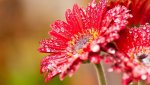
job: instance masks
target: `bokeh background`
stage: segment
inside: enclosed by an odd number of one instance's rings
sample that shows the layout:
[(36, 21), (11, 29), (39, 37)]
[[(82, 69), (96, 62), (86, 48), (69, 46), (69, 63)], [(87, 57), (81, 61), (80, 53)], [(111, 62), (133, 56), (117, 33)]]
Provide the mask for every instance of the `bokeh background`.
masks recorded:
[[(65, 16), (64, 16), (66, 9), (71, 8), (72, 8), (73, 4), (76, 3), (83, 7), (87, 5), (87, 3), (91, 1), (89, 0), (0, 0), (0, 85), (98, 85), (95, 70), (92, 64), (83, 64), (78, 71), (76, 71), (72, 78), (67, 77), (63, 80), (65, 81), (60, 81), (58, 77), (56, 77), (47, 83), (44, 82), (44, 77), (40, 74), (39, 70), (40, 66), (40, 63), (41, 59), (47, 54), (42, 54), (37, 51), (37, 50), (39, 46), (39, 41), (42, 39), (47, 38), (49, 37), (47, 33), (50, 29), (48, 25), (58, 19), (65, 20)], [(119, 74), (113, 73), (107, 73), (106, 76), (107, 74), (108, 85), (121, 85), (121, 78)]]

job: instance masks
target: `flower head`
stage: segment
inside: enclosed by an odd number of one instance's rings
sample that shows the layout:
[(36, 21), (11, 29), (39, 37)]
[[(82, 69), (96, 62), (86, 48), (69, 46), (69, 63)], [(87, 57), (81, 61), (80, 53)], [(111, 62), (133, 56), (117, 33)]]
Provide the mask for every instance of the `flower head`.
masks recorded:
[(146, 24), (147, 25), (142, 25), (139, 27), (135, 27), (128, 29), (126, 29), (119, 34), (121, 34), (119, 39), (116, 42), (117, 47), (119, 51), (120, 51), (124, 54), (124, 58), (122, 58), (123, 63), (122, 68), (124, 72), (123, 79), (123, 85), (127, 85), (131, 82), (134, 81), (143, 80), (148, 83), (150, 83), (150, 42), (150, 25)]
[(60, 74), (60, 78), (63, 79), (66, 74), (72, 75), (75, 70), (78, 69), (79, 65), (84, 61), (90, 60), (91, 62), (95, 63), (99, 63), (102, 58), (99, 54), (100, 50), (104, 48), (106, 45), (114, 40), (119, 38), (118, 32), (124, 28), (127, 23), (127, 19), (131, 17), (131, 16), (128, 12), (130, 11), (123, 6), (119, 6), (119, 5), (109, 10), (106, 9), (106, 3), (108, 3), (104, 0), (100, 1), (102, 2), (97, 3), (93, 0), (92, 3), (90, 3), (86, 9), (78, 7), (78, 5), (74, 5), (72, 10), (68, 9), (66, 12), (66, 22), (59, 20), (55, 21), (51, 26), (52, 30), (48, 33), (51, 37), (40, 42), (40, 46), (39, 51), (42, 52), (47, 53), (51, 53), (51, 54), (43, 59), (41, 63), (41, 73), (45, 73), (46, 75), (46, 81), (50, 80), (53, 77), (59, 74)]
[(111, 8), (119, 4), (122, 5), (123, 5), (128, 8), (133, 16), (133, 18), (129, 19), (129, 25), (131, 26), (136, 25), (136, 26), (141, 24), (144, 25), (146, 23), (150, 23), (150, 15), (149, 17), (150, 13), (150, 0), (116, 0), (114, 1), (110, 1), (110, 3), (108, 7), (109, 8)]

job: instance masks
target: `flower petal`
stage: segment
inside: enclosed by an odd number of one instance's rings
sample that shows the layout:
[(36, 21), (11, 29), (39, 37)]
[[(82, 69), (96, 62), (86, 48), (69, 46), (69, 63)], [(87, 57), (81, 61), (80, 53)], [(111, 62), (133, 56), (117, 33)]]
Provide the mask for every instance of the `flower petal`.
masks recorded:
[(80, 61), (79, 62), (78, 58), (68, 58), (68, 56), (66, 56), (60, 53), (61, 54), (53, 54), (44, 58), (41, 63), (41, 73), (45, 73), (45, 77), (46, 77), (45, 81), (47, 82), (49, 80), (53, 77), (59, 74), (61, 74), (60, 77), (62, 80), (66, 74), (66, 73), (70, 72), (70, 74), (74, 72), (76, 69), (77, 71), (78, 65), (79, 67)]

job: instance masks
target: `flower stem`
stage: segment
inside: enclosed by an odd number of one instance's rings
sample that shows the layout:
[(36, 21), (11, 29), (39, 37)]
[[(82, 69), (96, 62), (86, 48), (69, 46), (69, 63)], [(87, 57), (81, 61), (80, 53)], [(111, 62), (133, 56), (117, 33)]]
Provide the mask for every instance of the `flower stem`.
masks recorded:
[(99, 84), (100, 85), (107, 85), (106, 82), (105, 76), (101, 63), (99, 64), (95, 64), (95, 66), (97, 73)]
[(145, 85), (144, 81), (140, 80), (142, 81), (138, 81), (138, 85)]

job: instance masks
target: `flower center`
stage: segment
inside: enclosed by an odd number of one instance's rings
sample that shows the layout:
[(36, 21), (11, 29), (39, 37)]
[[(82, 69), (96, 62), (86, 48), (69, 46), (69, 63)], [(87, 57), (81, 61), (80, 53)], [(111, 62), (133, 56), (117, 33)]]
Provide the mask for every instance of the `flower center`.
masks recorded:
[(89, 42), (89, 41), (91, 37), (92, 36), (84, 36), (82, 37), (78, 40), (75, 42), (74, 49), (74, 53), (79, 53), (80, 50), (81, 52), (81, 50), (86, 43)]
[(133, 48), (129, 50), (128, 51), (128, 56), (129, 54), (131, 61), (132, 59), (134, 63), (138, 63), (142, 65), (149, 66), (150, 66), (150, 47), (138, 47), (134, 48)]
[(150, 54), (140, 53), (141, 54), (137, 54), (137, 59), (142, 63), (147, 66), (150, 66)]
[(73, 36), (71, 41), (69, 41), (69, 46), (67, 50), (68, 50), (68, 55), (72, 56), (72, 55), (76, 54), (80, 54), (83, 53), (83, 48), (87, 48), (85, 47), (89, 45), (87, 44), (93, 41), (93, 40), (97, 38), (98, 34), (99, 34), (98, 31), (97, 31), (94, 29), (88, 29), (86, 30), (85, 30), (80, 33), (76, 34)]

